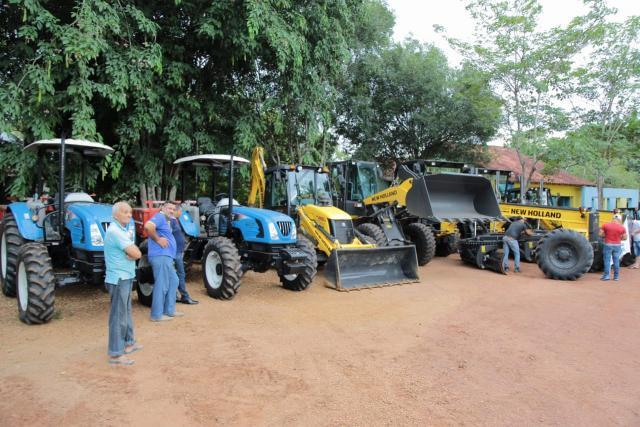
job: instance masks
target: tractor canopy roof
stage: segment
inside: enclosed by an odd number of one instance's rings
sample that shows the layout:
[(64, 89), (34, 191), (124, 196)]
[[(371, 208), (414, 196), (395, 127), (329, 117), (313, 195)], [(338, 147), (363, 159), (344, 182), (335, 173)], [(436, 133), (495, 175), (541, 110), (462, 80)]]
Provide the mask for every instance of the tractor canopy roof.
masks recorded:
[[(90, 141), (73, 139), (64, 139), (65, 148), (80, 153), (85, 156), (90, 156), (103, 157), (115, 151), (114, 149), (104, 144)], [(42, 148), (48, 151), (58, 151), (61, 146), (61, 139), (50, 139), (48, 140), (40, 140), (27, 145), (24, 149), (24, 151), (37, 151)]]
[(301, 165), (287, 164), (280, 164), (276, 166), (268, 167), (264, 172), (269, 173), (275, 171), (290, 171), (292, 172), (304, 170), (313, 170), (320, 173), (328, 173), (327, 169), (320, 166)]
[[(231, 155), (219, 154), (200, 154), (177, 159), (173, 163), (177, 165), (185, 165), (204, 166), (216, 168), (227, 168), (231, 161)], [(242, 157), (233, 155), (233, 163), (250, 163), (248, 160)]]

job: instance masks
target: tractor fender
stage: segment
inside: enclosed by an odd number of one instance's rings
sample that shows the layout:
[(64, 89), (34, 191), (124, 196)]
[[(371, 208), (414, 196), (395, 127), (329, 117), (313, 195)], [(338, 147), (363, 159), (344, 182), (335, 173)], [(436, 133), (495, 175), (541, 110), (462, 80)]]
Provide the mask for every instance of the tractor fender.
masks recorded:
[(14, 202), (7, 206), (7, 210), (12, 213), (16, 221), (19, 231), (19, 232), (23, 239), (31, 241), (35, 241), (42, 240), (44, 236), (42, 227), (38, 227), (36, 222), (31, 219), (32, 214), (26, 202)]
[(199, 221), (197, 224), (189, 212), (185, 210), (182, 213), (179, 218), (179, 222), (181, 226), (184, 233), (188, 236), (193, 238), (197, 238), (200, 233), (200, 228)]

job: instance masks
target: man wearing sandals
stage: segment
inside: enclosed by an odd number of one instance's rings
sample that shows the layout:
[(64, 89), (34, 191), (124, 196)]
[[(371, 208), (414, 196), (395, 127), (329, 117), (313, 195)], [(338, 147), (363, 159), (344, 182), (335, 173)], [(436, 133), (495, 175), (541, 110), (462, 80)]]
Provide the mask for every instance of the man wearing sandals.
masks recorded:
[(125, 202), (118, 202), (113, 205), (112, 214), (115, 220), (109, 226), (106, 233), (104, 243), (104, 252), (106, 267), (105, 285), (111, 295), (111, 304), (109, 318), (108, 352), (110, 364), (125, 365), (131, 365), (135, 362), (125, 356), (139, 350), (144, 346), (135, 342), (131, 310), (131, 300), (132, 284), (135, 277), (135, 261), (141, 257), (141, 253), (133, 240), (133, 230), (130, 230), (130, 223), (132, 216), (132, 208)]

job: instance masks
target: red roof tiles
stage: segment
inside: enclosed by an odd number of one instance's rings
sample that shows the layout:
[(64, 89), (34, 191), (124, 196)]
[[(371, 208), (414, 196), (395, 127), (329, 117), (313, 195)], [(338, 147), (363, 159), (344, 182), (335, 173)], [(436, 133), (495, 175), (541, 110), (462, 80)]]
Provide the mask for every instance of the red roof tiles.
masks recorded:
[[(518, 180), (522, 169), (518, 157), (517, 151), (512, 148), (493, 146), (488, 147), (491, 160), (481, 166), (490, 169), (511, 170), (515, 179)], [(543, 179), (545, 183), (558, 184), (562, 184), (580, 186), (591, 186), (595, 183), (572, 175), (565, 171), (559, 171), (551, 175), (543, 175), (539, 172), (545, 167), (543, 161), (538, 161), (535, 165), (535, 171), (531, 179), (531, 183), (536, 183)], [(526, 171), (529, 172), (533, 166), (533, 160), (529, 157), (523, 155)]]

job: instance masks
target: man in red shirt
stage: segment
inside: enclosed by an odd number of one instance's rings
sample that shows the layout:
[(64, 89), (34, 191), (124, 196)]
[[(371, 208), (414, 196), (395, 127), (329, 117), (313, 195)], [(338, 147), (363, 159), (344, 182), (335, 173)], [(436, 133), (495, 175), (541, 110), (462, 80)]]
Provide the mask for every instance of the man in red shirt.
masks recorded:
[(604, 238), (604, 246), (603, 250), (604, 264), (604, 272), (601, 280), (606, 281), (610, 280), (611, 257), (613, 258), (614, 272), (614, 281), (618, 281), (619, 277), (619, 260), (622, 248), (621, 247), (621, 242), (627, 239), (626, 229), (622, 224), (622, 216), (619, 214), (615, 214), (611, 222), (602, 225), (599, 235)]

